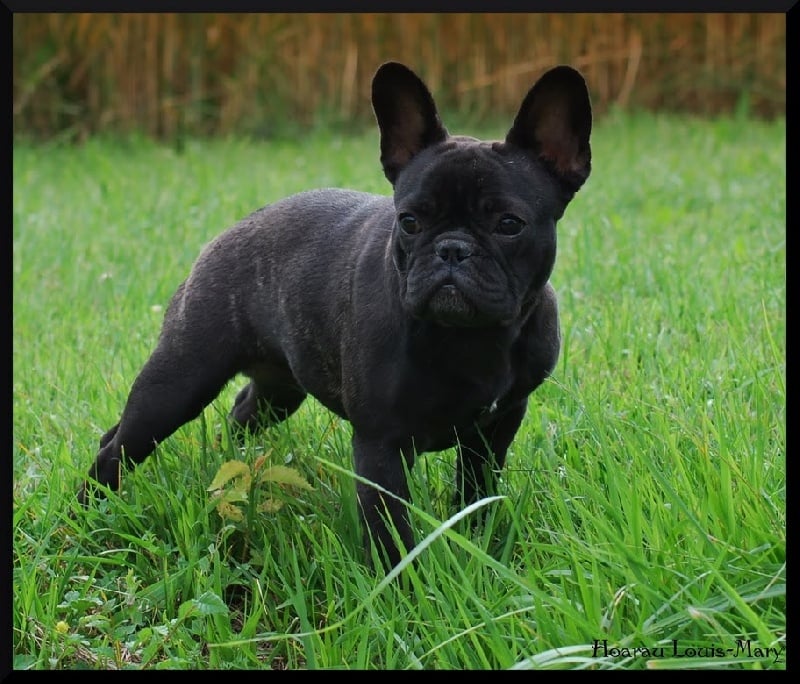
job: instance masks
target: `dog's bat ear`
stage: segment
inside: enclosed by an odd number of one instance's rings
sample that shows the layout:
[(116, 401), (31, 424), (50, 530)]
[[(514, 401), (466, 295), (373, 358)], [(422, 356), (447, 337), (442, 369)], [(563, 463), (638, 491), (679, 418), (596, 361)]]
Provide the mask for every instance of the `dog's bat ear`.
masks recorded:
[(544, 160), (561, 181), (573, 192), (577, 191), (589, 176), (591, 168), (590, 136), (592, 125), (592, 112), (588, 90), (584, 79), (579, 72), (568, 66), (558, 66), (545, 73), (528, 92), (506, 138), (506, 143), (523, 149)]
[(381, 135), (381, 162), (386, 176), (393, 185), (399, 173), (415, 155), (427, 147), (447, 138), (448, 134), (440, 119), (432, 96), (425, 84), (414, 72), (398, 62), (388, 62), (380, 66), (372, 80), (372, 104)]

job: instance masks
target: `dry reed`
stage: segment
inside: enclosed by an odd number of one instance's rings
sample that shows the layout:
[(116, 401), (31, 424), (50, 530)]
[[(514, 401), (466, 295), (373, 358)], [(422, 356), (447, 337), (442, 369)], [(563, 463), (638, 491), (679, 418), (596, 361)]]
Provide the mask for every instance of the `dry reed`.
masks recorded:
[(412, 65), (430, 84), (443, 108), (457, 108), (477, 120), (513, 113), (522, 93), (547, 67), (568, 62), (585, 72), (598, 114), (614, 106), (687, 111), (702, 114), (726, 113), (746, 101), (752, 113), (768, 117), (783, 115), (785, 106), (785, 16), (781, 14), (524, 14), (171, 14), (15, 14), (13, 21), (13, 118), (15, 132), (44, 137), (64, 132), (81, 137), (101, 131), (139, 131), (157, 138), (171, 138), (177, 134), (210, 135), (235, 132), (270, 135), (288, 120), (301, 127), (321, 120), (358, 123), (369, 119), (369, 81), (377, 65), (392, 58)]

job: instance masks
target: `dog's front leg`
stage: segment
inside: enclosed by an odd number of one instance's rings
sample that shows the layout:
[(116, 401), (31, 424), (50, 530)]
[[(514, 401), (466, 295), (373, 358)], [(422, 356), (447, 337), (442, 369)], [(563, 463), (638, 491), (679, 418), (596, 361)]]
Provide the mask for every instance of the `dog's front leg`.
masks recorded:
[(527, 406), (527, 399), (514, 405), (500, 410), (496, 416), (491, 416), (476, 430), (459, 441), (457, 453), (455, 506), (459, 507), (471, 504), (485, 496), (494, 494), (497, 475), (504, 465), (507, 451), (520, 425)]
[(383, 555), (385, 565), (388, 570), (401, 560), (401, 552), (394, 540), (391, 530), (393, 526), (406, 552), (414, 546), (414, 538), (406, 507), (400, 499), (406, 500), (410, 497), (405, 469), (410, 470), (413, 465), (413, 451), (410, 444), (403, 446), (377, 438), (365, 437), (356, 433), (353, 438), (355, 473), (396, 496), (391, 496), (370, 485), (359, 481), (356, 486), (362, 518), (365, 528), (365, 542), (368, 549), (370, 543), (377, 544), (379, 553)]

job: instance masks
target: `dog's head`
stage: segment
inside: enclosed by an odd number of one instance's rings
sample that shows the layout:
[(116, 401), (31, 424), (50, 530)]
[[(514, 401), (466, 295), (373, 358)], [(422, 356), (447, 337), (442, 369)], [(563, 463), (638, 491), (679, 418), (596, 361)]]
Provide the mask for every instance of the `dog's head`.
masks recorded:
[(486, 142), (464, 136), (451, 136), (442, 124), (430, 92), (418, 76), (400, 63), (388, 62), (378, 69), (372, 83), (372, 101), (381, 136), (381, 160), (385, 174), (393, 186), (396, 213), (392, 249), (394, 264), (399, 276), (403, 307), (414, 317), (449, 326), (472, 327), (510, 325), (525, 315), (550, 276), (556, 255), (556, 223), (590, 172), (591, 105), (585, 81), (575, 69), (561, 65), (545, 73), (526, 95), (510, 130), (503, 142)]

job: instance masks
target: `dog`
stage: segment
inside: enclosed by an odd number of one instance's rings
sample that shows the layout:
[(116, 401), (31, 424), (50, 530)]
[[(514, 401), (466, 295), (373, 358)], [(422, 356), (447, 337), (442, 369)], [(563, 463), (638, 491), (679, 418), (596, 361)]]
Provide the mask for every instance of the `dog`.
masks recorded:
[(105, 433), (78, 499), (85, 505), (98, 484), (118, 490), (121, 466), (137, 465), (179, 427), (198, 416), (232, 378), (242, 373), (250, 379), (236, 397), (228, 419), (235, 428), (256, 431), (289, 417), (309, 395), (353, 426), (352, 448), (358, 501), (367, 544), (376, 544), (386, 567), (394, 567), (415, 542), (404, 501), (410, 496), (406, 476), (417, 454), (456, 447), (455, 504), (463, 507), (494, 491), (497, 475), (524, 416), (529, 395), (552, 373), (560, 352), (558, 301), (549, 280), (556, 257), (556, 224), (590, 172), (592, 111), (586, 82), (576, 69), (560, 65), (548, 71), (528, 90), (504, 141), (486, 141), (447, 133), (428, 87), (410, 68), (393, 61), (379, 66), (372, 81), (372, 103), (380, 134), (380, 160), (393, 197), (335, 188), (302, 192), (263, 207), (229, 228), (205, 247), (169, 303), (156, 347), (135, 379), (118, 423)]

